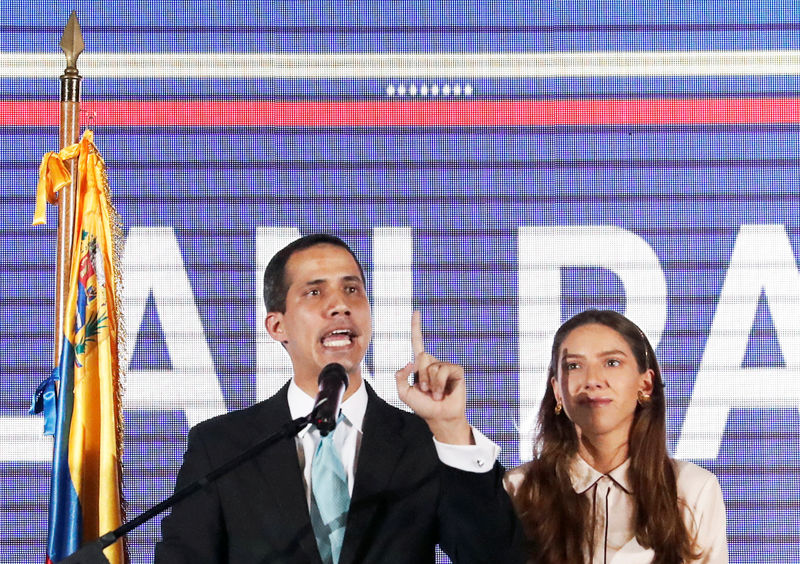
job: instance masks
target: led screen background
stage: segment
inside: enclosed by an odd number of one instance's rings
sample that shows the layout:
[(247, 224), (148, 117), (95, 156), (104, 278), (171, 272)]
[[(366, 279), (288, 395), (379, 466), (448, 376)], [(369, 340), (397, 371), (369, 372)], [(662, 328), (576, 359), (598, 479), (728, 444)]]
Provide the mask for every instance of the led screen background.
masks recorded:
[[(287, 377), (285, 358), (262, 330), (259, 278), (270, 252), (297, 235), (322, 230), (342, 235), (363, 259), (374, 306), (376, 337), (366, 363), (376, 389), (392, 401), (392, 375), (410, 356), (407, 321), (413, 308), (421, 309), (430, 352), (468, 367), (470, 420), (503, 447), (501, 461), (510, 467), (529, 457), (530, 418), (543, 388), (548, 342), (559, 322), (585, 307), (611, 307), (629, 313), (654, 341), (667, 381), (669, 449), (717, 473), (726, 499), (731, 562), (800, 562), (797, 435), (800, 373), (800, 232), (797, 159), (800, 14), (788, 4), (676, 2), (307, 2), (298, 0), (199, 4), (130, 2), (20, 5), (0, 17), (2, 111), (0, 187), (1, 374), (0, 425), (0, 562), (43, 561), (50, 448), (38, 418), (26, 416), (30, 394), (51, 369), (55, 213), (46, 228), (30, 228), (39, 158), (57, 145), (57, 77), (65, 66), (57, 45), (70, 8), (77, 8), (88, 50), (80, 57), (86, 123), (91, 119), (127, 233), (124, 262), (128, 349), (125, 476), (131, 516), (170, 495), (189, 426), (209, 416), (251, 404), (273, 392)], [(158, 533), (158, 518), (130, 536), (134, 562), (148, 562)]]

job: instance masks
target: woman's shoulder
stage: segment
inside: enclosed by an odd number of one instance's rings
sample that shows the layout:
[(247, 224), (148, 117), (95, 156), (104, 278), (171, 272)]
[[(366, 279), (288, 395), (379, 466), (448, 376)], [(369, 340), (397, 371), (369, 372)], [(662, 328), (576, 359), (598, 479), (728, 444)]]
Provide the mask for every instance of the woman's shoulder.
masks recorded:
[(720, 564), (729, 562), (726, 534), (726, 512), (721, 488), (715, 475), (709, 471), (689, 462), (674, 460), (678, 493), (686, 525), (703, 555), (699, 560), (693, 562), (708, 564)]
[(533, 463), (533, 461), (529, 461), (507, 471), (504, 476), (503, 480), (506, 491), (513, 496), (515, 492), (521, 485), (528, 470)]
[(676, 478), (678, 481), (693, 482), (704, 482), (712, 480), (716, 482), (716, 476), (711, 472), (697, 465), (687, 461), (675, 459), (672, 459), (676, 474)]
[(676, 477), (676, 483), (679, 497), (690, 503), (709, 495), (715, 496), (719, 492), (721, 493), (719, 484), (716, 476), (711, 472), (699, 466), (689, 462), (675, 459), (673, 461)]

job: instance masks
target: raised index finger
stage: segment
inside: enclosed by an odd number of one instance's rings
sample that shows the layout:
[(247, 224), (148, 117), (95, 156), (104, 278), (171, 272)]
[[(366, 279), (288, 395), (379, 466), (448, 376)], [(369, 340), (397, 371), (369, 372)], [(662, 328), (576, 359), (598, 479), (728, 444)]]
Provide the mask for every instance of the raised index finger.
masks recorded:
[(424, 346), (421, 323), (421, 316), (419, 311), (415, 311), (412, 313), (411, 328), (411, 334), (412, 348), (415, 358), (417, 358), (426, 351)]

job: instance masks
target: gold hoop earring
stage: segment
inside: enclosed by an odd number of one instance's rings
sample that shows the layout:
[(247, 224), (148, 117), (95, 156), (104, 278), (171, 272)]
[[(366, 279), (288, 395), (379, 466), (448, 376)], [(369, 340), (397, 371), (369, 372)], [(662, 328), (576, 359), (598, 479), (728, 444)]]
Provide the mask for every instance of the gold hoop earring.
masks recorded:
[(563, 407), (561, 401), (557, 401), (557, 403), (554, 409), (554, 411), (556, 415), (560, 415), (562, 413)]
[(639, 390), (637, 394), (637, 402), (639, 405), (643, 407), (651, 401), (651, 395), (646, 393), (642, 390)]

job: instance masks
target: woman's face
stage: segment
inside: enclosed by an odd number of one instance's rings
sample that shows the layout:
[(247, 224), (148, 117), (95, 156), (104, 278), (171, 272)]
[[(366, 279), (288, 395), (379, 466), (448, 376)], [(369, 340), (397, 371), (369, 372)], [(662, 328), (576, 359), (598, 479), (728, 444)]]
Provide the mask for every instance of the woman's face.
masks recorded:
[(612, 328), (599, 324), (586, 324), (573, 329), (561, 343), (557, 375), (551, 382), (557, 400), (563, 404), (564, 411), (579, 431), (579, 436), (590, 438), (603, 436), (623, 442), (627, 441), (637, 405), (637, 395), (639, 391), (650, 394), (652, 389), (653, 370), (640, 373), (634, 354), (624, 337)]

